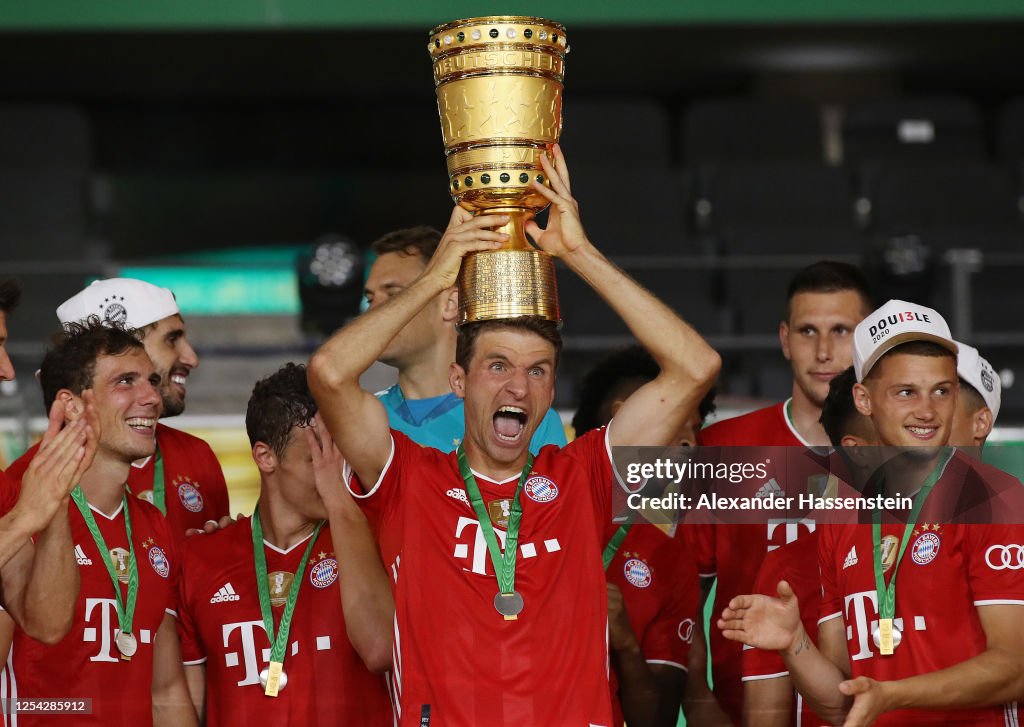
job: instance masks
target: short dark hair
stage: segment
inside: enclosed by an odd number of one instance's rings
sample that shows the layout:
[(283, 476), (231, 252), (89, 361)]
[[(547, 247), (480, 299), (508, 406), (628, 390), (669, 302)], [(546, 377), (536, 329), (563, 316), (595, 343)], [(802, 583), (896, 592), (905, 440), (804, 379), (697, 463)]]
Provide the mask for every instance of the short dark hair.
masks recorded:
[(840, 447), (843, 436), (855, 434), (857, 430), (856, 426), (863, 415), (857, 410), (853, 393), (853, 388), (856, 381), (855, 369), (851, 366), (831, 380), (829, 384), (829, 391), (824, 402), (819, 420), (834, 447)]
[(801, 293), (832, 293), (844, 291), (853, 291), (860, 296), (865, 314), (871, 311), (873, 307), (869, 286), (866, 277), (861, 269), (848, 263), (824, 260), (816, 262), (798, 271), (790, 281), (787, 291), (787, 303), (786, 320), (790, 314), (790, 306), (794, 297)]
[(955, 361), (957, 357), (951, 350), (935, 342), (926, 340), (912, 340), (897, 345), (885, 352), (866, 374), (865, 379), (871, 378), (879, 369), (879, 364), (888, 357), (895, 355), (908, 355), (939, 358), (944, 357), (951, 358)]
[(389, 232), (371, 244), (372, 251), (378, 256), (390, 253), (398, 253), (409, 256), (418, 255), (424, 264), (429, 261), (436, 250), (442, 236), (440, 232), (431, 226), (418, 226)]
[[(596, 365), (584, 376), (581, 386), (578, 408), (571, 422), (577, 437), (591, 430), (606, 425), (611, 418), (611, 403), (627, 391), (631, 391), (656, 378), (660, 372), (660, 368), (648, 351), (640, 345), (634, 345), (611, 353)], [(716, 391), (712, 389), (701, 401), (698, 407), (701, 423), (714, 411)]]
[(0, 280), (0, 312), (7, 314), (12, 313), (17, 307), (20, 302), (22, 291), (22, 286), (16, 279), (10, 278)]
[(39, 380), (42, 388), (45, 407), (49, 410), (60, 390), (67, 389), (77, 395), (92, 387), (97, 360), (102, 356), (117, 356), (136, 351), (144, 351), (144, 345), (139, 341), (135, 329), (127, 329), (109, 322), (104, 322), (94, 315), (83, 322), (71, 322), (64, 324), (62, 330), (54, 336), (40, 366)]
[(960, 395), (959, 404), (965, 404), (970, 407), (971, 412), (975, 412), (988, 405), (979, 391), (971, 384), (961, 377), (959, 377), (960, 391)]
[(256, 382), (248, 403), (245, 424), (251, 446), (260, 440), (268, 445), (279, 458), (283, 455), (294, 427), (307, 427), (317, 413), (317, 405), (308, 386), (306, 366), (302, 364), (288, 363), (273, 374)]
[(513, 330), (534, 333), (553, 345), (555, 352), (554, 362), (556, 370), (562, 349), (562, 339), (556, 322), (535, 316), (523, 316), (525, 317), (484, 321), (464, 324), (458, 328), (455, 360), (458, 365), (467, 370), (474, 354), (476, 341), (482, 332), (496, 330)]

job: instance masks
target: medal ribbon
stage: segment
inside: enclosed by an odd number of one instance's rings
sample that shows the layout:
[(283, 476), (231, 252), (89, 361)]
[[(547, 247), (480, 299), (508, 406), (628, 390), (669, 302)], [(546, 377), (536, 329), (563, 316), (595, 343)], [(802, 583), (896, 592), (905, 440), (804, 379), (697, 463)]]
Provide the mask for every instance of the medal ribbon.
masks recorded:
[(461, 474), (472, 506), (479, 522), (495, 572), (500, 592), (504, 594), (512, 594), (515, 590), (514, 586), (519, 532), (522, 515), (522, 509), (519, 498), (520, 492), (533, 466), (534, 458), (532, 454), (528, 455), (526, 463), (518, 481), (511, 503), (504, 554), (502, 554), (495, 532), (486, 509), (478, 486), (468, 463), (462, 444), (457, 448), (457, 457)]
[(914, 505), (904, 529), (888, 586), (886, 587), (882, 560), (881, 510), (877, 508), (872, 512), (873, 561), (879, 615), (880, 619), (888, 619), (890, 625), (895, 613), (896, 579), (898, 570), (912, 531), (924, 502), (955, 450), (949, 448), (944, 452), (936, 466), (925, 481), (914, 500)]
[(623, 541), (627, 535), (631, 527), (631, 523), (627, 523), (620, 526), (606, 546), (603, 553), (603, 566), (606, 571), (614, 558)]
[(270, 659), (271, 663), (283, 664), (290, 627), (295, 606), (307, 563), (317, 537), (324, 524), (323, 519), (317, 523), (292, 581), (280, 621), (279, 628), (275, 634), (273, 614), (268, 583), (268, 573), (263, 540), (263, 534), (257, 506), (254, 510), (251, 522), (259, 601), (266, 632), (272, 646)]
[[(154, 455), (154, 462), (153, 485), (152, 489), (153, 495), (153, 504), (159, 509), (162, 514), (166, 515), (164, 467), (159, 448), (157, 448)], [(126, 485), (126, 488), (130, 494), (134, 494), (131, 490), (130, 486)]]
[(77, 505), (99, 551), (114, 587), (119, 627), (120, 633), (133, 634), (132, 627), (137, 597), (139, 578), (134, 548), (132, 541), (132, 527), (127, 498), (127, 494), (123, 495), (122, 503), (128, 544), (128, 566), (129, 574), (127, 588), (127, 602), (123, 601), (120, 584), (109, 551), (84, 494), (80, 486), (76, 486), (71, 493), (71, 497)]
[(166, 515), (164, 466), (161, 454), (159, 448), (157, 448), (154, 457), (153, 490), (153, 504), (159, 509), (162, 514)]

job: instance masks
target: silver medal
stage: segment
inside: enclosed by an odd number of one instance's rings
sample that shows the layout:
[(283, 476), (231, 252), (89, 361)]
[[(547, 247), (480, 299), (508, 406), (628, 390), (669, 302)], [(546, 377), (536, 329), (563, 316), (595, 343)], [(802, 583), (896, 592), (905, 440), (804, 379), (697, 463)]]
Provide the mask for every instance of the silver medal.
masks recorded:
[(115, 643), (120, 653), (124, 656), (130, 658), (137, 652), (138, 644), (136, 637), (132, 633), (118, 632), (115, 638)]
[[(269, 677), (269, 669), (265, 668), (259, 673), (260, 683), (263, 689), (266, 689)], [(279, 690), (285, 688), (288, 682), (287, 674), (282, 670), (280, 677), (278, 688)]]
[(502, 593), (495, 594), (494, 605), (497, 611), (504, 616), (509, 617), (515, 617), (523, 610), (524, 604), (523, 598), (516, 590), (508, 594)]
[[(876, 648), (881, 648), (881, 641), (880, 628), (877, 623), (871, 629), (872, 641)], [(897, 648), (901, 643), (902, 635), (900, 629), (893, 624), (893, 649)]]

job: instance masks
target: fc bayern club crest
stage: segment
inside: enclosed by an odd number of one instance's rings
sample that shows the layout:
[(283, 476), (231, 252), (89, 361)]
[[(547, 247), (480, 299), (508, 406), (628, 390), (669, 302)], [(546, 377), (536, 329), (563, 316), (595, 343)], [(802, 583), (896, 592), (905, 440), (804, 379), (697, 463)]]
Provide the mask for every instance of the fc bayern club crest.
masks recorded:
[(169, 574), (169, 564), (168, 559), (161, 548), (157, 546), (153, 546), (148, 551), (148, 558), (151, 565), (156, 573), (163, 578), (167, 578)]
[(197, 487), (187, 481), (181, 481), (177, 486), (177, 490), (179, 498), (183, 506), (189, 511), (195, 513), (200, 512), (204, 506), (203, 498)]
[(632, 558), (627, 560), (624, 566), (624, 574), (628, 582), (634, 586), (640, 588), (646, 588), (650, 586), (652, 581), (652, 573), (646, 562), (636, 558)]
[(544, 477), (535, 476), (529, 478), (524, 485), (524, 490), (528, 497), (538, 503), (545, 503), (554, 500), (558, 495), (558, 489), (554, 482)]
[(310, 583), (315, 587), (323, 589), (328, 587), (336, 581), (338, 574), (338, 565), (336, 559), (332, 558), (327, 558), (315, 564), (310, 572)]
[(911, 549), (911, 555), (913, 562), (919, 565), (926, 565), (931, 562), (936, 558), (939, 551), (941, 541), (938, 535), (932, 532), (924, 532), (914, 542)]

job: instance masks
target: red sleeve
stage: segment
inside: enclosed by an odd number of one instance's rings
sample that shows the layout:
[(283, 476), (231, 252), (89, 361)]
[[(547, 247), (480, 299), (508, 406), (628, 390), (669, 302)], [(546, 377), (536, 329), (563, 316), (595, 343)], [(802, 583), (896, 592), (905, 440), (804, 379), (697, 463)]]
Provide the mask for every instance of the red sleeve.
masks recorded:
[[(192, 665), (202, 663), (206, 661), (206, 653), (197, 631), (188, 578), (180, 577), (175, 591), (177, 595), (177, 628), (181, 645), (182, 660), (185, 665)], [(182, 572), (192, 574), (197, 572), (202, 566), (200, 560), (194, 557), (195, 549), (187, 544), (182, 548), (185, 559), (182, 563)]]
[(1024, 605), (1024, 579), (1020, 575), (1024, 562), (1024, 525), (963, 525), (965, 532), (965, 555), (968, 560), (968, 577), (974, 605)]
[(717, 571), (716, 538), (718, 525), (710, 524), (694, 524), (683, 526), (686, 540), (693, 554), (698, 574), (702, 578), (716, 577)]
[(843, 526), (826, 525), (819, 525), (818, 560), (822, 589), (821, 607), (819, 613), (819, 624), (824, 621), (842, 615), (843, 609), (843, 596), (840, 592), (836, 578), (837, 569), (835, 547), (835, 529)]
[(405, 470), (413, 471), (415, 458), (421, 457), (424, 452), (431, 450), (417, 444), (404, 434), (396, 430), (391, 430), (391, 448), (389, 457), (376, 483), (362, 483), (355, 472), (346, 464), (343, 476), (350, 494), (354, 497), (368, 519), (376, 535), (379, 531), (382, 521), (392, 514), (399, 501), (399, 487)]
[(214, 452), (207, 442), (201, 440), (205, 450), (205, 460), (206, 470), (204, 482), (208, 501), (212, 509), (211, 519), (218, 520), (222, 517), (231, 515), (229, 494), (222, 468)]
[(14, 483), (0, 470), (0, 518), (11, 511), (17, 502), (18, 492)]
[(646, 662), (668, 664), (687, 670), (688, 656), (693, 636), (700, 596), (700, 585), (695, 566), (691, 558), (681, 553), (678, 562), (683, 565), (672, 582), (674, 587), (667, 593), (667, 600), (660, 611), (657, 618), (649, 627), (644, 637), (641, 649)]

